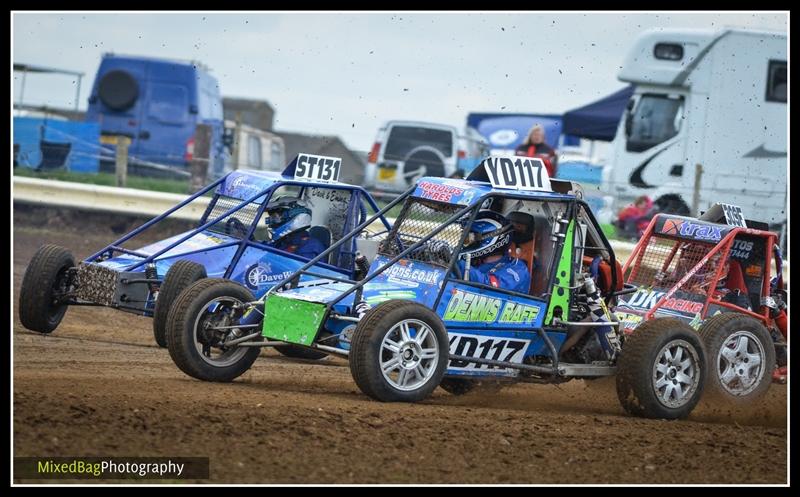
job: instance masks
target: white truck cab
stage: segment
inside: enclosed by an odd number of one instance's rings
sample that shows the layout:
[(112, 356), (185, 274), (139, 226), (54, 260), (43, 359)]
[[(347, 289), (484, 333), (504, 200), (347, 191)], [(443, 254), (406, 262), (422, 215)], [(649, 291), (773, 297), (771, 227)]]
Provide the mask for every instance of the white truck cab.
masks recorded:
[[(740, 205), (747, 217), (762, 219), (777, 228), (786, 221), (787, 186), (787, 39), (785, 33), (728, 28), (721, 30), (658, 29), (644, 32), (629, 53), (617, 77), (622, 81), (635, 84), (635, 91), (620, 122), (612, 147), (612, 157), (603, 173), (603, 189), (616, 199), (615, 212), (640, 195), (648, 195), (665, 212), (697, 215), (719, 201)], [(696, 191), (696, 176), (700, 182)]]

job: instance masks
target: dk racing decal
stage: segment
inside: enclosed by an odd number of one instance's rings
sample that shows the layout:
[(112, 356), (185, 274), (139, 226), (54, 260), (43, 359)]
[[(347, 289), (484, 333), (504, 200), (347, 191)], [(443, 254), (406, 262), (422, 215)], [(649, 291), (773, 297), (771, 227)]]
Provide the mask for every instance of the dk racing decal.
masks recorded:
[[(665, 296), (667, 292), (644, 289), (640, 289), (631, 296), (630, 299), (624, 302), (620, 302), (619, 307), (625, 307), (636, 310), (645, 311), (652, 309)], [(658, 313), (677, 315), (684, 314), (696, 314), (701, 312), (703, 308), (703, 303), (679, 298), (671, 297), (659, 307)]]

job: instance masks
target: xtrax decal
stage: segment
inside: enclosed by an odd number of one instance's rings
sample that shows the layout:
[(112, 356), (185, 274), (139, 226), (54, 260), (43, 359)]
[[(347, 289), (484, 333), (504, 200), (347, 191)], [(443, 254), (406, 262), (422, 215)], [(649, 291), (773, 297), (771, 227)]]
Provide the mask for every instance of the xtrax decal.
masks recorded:
[(722, 227), (702, 224), (696, 224), (686, 220), (676, 219), (666, 219), (660, 232), (668, 235), (688, 237), (703, 240), (720, 241), (722, 237)]
[[(454, 333), (449, 333), (449, 350), (451, 355), (456, 355), (514, 363), (521, 363), (524, 357), (524, 353), (531, 340), (473, 335)], [(481, 370), (499, 369), (513, 375), (517, 373), (516, 370), (500, 368), (495, 366), (462, 360), (451, 360), (447, 369), (458, 370)]]
[(272, 269), (270, 264), (265, 262), (260, 262), (250, 266), (245, 272), (245, 282), (248, 287), (255, 290), (264, 285), (277, 283), (292, 274), (290, 271), (284, 271), (276, 274), (272, 274)]
[(459, 196), (464, 192), (463, 188), (456, 187), (443, 184), (431, 183), (432, 182), (423, 181), (418, 183), (417, 188), (423, 190), (419, 196), (422, 198), (445, 202), (450, 202), (453, 196)]
[(491, 323), (495, 321), (499, 313), (502, 300), (486, 296), (457, 289), (454, 289), (451, 298), (445, 311), (442, 319), (446, 321), (471, 322), (476, 322)]
[[(644, 289), (640, 289), (632, 295), (628, 301), (624, 302), (620, 302), (620, 307), (626, 307), (641, 310), (651, 310), (667, 292)], [(701, 312), (704, 304), (700, 302), (671, 297), (659, 307), (659, 311), (663, 310), (694, 314)]]

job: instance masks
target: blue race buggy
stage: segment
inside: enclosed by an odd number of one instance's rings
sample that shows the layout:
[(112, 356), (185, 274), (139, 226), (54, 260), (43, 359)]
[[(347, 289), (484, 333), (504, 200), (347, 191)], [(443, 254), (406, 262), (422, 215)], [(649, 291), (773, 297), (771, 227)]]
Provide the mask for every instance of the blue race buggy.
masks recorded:
[[(68, 307), (74, 305), (105, 306), (153, 318), (154, 337), (160, 346), (165, 347), (165, 319), (173, 300), (188, 285), (207, 276), (228, 279), (240, 283), (259, 296), (307, 263), (309, 259), (276, 247), (270, 241), (271, 231), (266, 222), (265, 208), (272, 199), (294, 197), (304, 200), (311, 210), (309, 235), (319, 241), (323, 247), (336, 246), (311, 263), (315, 271), (333, 277), (353, 278), (359, 270), (355, 263), (355, 250), (357, 243), (363, 251), (369, 240), (343, 237), (379, 208), (364, 188), (337, 182), (342, 159), (301, 154), (282, 173), (241, 170), (232, 172), (77, 264), (67, 249), (54, 245), (45, 245), (36, 252), (27, 268), (21, 285), (19, 311), (21, 322), (28, 329), (43, 333), (53, 332), (61, 321)], [(139, 248), (128, 248), (148, 229), (178, 219), (195, 224), (193, 229)], [(378, 232), (388, 230), (389, 226), (382, 214), (372, 217)], [(308, 350), (288, 346), (284, 351), (301, 355)]]
[[(257, 301), (245, 288), (233, 282), (206, 280), (184, 289), (168, 315), (169, 352), (178, 367), (189, 375), (205, 381), (230, 381), (245, 372), (257, 358), (257, 347), (291, 344), (347, 357), (355, 383), (366, 395), (381, 401), (421, 401), (438, 386), (459, 395), (482, 383), (520, 382), (551, 383), (616, 375), (619, 400), (628, 412), (645, 417), (678, 418), (687, 416), (701, 396), (706, 372), (703, 343), (691, 326), (671, 321), (656, 332), (623, 336), (610, 311), (619, 296), (637, 290), (623, 283), (621, 266), (577, 185), (548, 178), (543, 162), (534, 158), (488, 157), (464, 180), (426, 177), (327, 250), (334, 251), (400, 201), (403, 207), (391, 230), (382, 239), (366, 276), (359, 281), (325, 275), (314, 269), (314, 258), (287, 279), (311, 278), (288, 289), (274, 287)], [(509, 246), (509, 256), (524, 262), (531, 278), (527, 289), (513, 291), (469, 279), (471, 225), (486, 210), (505, 215), (521, 211), (533, 218), (531, 240)], [(663, 385), (655, 381), (655, 374), (667, 368), (672, 376), (658, 380), (689, 379), (680, 395), (663, 397)]]

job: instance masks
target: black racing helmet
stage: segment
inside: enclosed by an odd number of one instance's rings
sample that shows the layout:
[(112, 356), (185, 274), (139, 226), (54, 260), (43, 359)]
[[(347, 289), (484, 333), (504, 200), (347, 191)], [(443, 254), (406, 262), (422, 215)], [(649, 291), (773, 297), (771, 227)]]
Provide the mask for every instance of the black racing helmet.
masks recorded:
[(535, 218), (530, 214), (519, 211), (513, 211), (506, 216), (509, 222), (514, 225), (513, 242), (517, 244), (525, 243), (530, 241), (533, 239), (535, 228)]

